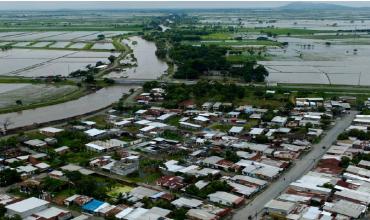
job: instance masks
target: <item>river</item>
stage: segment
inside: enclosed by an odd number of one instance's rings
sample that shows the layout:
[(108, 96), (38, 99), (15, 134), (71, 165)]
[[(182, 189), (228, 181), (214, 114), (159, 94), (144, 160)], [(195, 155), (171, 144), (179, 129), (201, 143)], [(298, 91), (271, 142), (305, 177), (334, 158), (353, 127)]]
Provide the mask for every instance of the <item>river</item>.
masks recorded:
[[(136, 59), (137, 66), (130, 68), (123, 69), (123, 71), (110, 73), (105, 76), (106, 77), (115, 79), (116, 78), (142, 79), (158, 79), (161, 75), (165, 73), (168, 68), (167, 63), (158, 59), (155, 53), (157, 49), (155, 43), (145, 40), (142, 37), (134, 36), (124, 40), (123, 43), (127, 44), (133, 51), (133, 55)], [(129, 55), (127, 59), (131, 59)]]
[(54, 105), (16, 112), (4, 114), (0, 114), (0, 122), (5, 122), (3, 121), (9, 118), (12, 124), (8, 126), (9, 129), (21, 127), (31, 125), (35, 123), (42, 123), (59, 120), (85, 114), (91, 112), (104, 108), (117, 101), (121, 98), (124, 93), (129, 93), (130, 88), (135, 88), (135, 86), (113, 86), (111, 87), (103, 88), (94, 93), (85, 96), (78, 99)]
[[(128, 93), (131, 88), (136, 88), (137, 86), (128, 84), (119, 86), (118, 85), (102, 89), (94, 93), (85, 96), (78, 99), (59, 104), (39, 108), (4, 114), (0, 114), (0, 123), (9, 118), (12, 124), (7, 127), (10, 129), (31, 125), (35, 123), (42, 123), (59, 120), (85, 114), (91, 112), (104, 108), (119, 100), (122, 96), (123, 93)], [(137, 66), (133, 68), (130, 68), (123, 73), (131, 79), (156, 79), (166, 72), (168, 67), (166, 63), (158, 59), (155, 54), (156, 48), (155, 43), (147, 41), (139, 37), (134, 36), (129, 39), (128, 44), (132, 47), (134, 56), (136, 57)], [(120, 77), (111, 77), (115, 79)]]

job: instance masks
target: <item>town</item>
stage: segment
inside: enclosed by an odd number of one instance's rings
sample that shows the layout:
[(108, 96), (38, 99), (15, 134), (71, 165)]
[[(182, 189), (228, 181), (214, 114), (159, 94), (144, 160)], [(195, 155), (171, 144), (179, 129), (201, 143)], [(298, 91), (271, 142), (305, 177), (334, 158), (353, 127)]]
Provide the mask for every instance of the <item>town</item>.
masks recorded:
[(370, 47), (370, 2), (325, 2), (181, 1), (32, 1), (0, 2), (0, 220), (244, 220), (370, 220), (370, 93), (369, 61)]
[[(25, 219), (71, 219), (86, 219), (92, 216), (110, 219), (215, 219), (228, 218), (250, 204), (278, 181), (287, 181), (285, 176), (301, 161), (306, 161), (309, 166), (297, 174), (300, 178), (292, 181), (288, 188), (263, 206), (259, 216), (282, 216), (288, 219), (318, 219), (318, 215), (335, 216), (342, 219), (364, 216), (370, 201), (367, 191), (367, 148), (369, 116), (357, 114), (350, 108), (356, 101), (356, 97), (346, 96), (327, 99), (320, 97), (294, 97), (294, 103), (290, 102), (292, 97), (299, 94), (281, 90), (257, 89), (261, 106), (244, 104), (236, 105), (238, 97), (229, 97), (226, 90), (239, 91), (243, 99), (245, 88), (234, 85), (228, 86), (210, 82), (199, 82), (195, 85), (170, 85), (154, 81), (144, 84), (143, 88), (132, 92), (111, 108), (87, 118), (71, 121), (61, 126), (50, 126), (13, 135), (3, 141), (7, 148), (2, 152), (1, 185), (5, 189), (0, 196), (3, 209), (9, 215), (17, 215)], [(334, 144), (318, 147), (326, 135), (345, 118), (355, 116), (352, 125), (336, 134), (330, 134)], [(199, 100), (195, 95), (205, 87), (209, 89), (215, 87), (224, 91), (224, 101), (207, 100), (206, 91)], [(325, 153), (316, 158), (309, 158), (310, 152), (318, 149)], [(365, 101), (363, 111), (368, 112), (366, 106), (369, 102)], [(124, 101), (132, 97), (130, 106)], [(270, 104), (280, 100), (279, 106)], [(248, 218), (254, 217), (252, 212)]]

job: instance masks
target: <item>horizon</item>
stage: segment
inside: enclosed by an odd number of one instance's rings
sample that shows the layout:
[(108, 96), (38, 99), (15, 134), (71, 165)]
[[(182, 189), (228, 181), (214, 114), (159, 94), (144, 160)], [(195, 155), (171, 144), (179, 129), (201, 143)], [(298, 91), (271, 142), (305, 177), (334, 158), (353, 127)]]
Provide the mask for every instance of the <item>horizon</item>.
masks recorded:
[(321, 3), (337, 5), (357, 8), (364, 7), (370, 7), (370, 2), (345, 2), (323, 1), (318, 2), (302, 1), (267, 1), (263, 2), (251, 1), (180, 1), (122, 1), (97, 1), (93, 2), (77, 1), (72, 2), (70, 1), (56, 1), (52, 2), (48, 1), (26, 1), (18, 2), (0, 1), (0, 11), (43, 11), (78, 10), (133, 10), (137, 9), (146, 10), (175, 9), (271, 9), (281, 7), (293, 3)]

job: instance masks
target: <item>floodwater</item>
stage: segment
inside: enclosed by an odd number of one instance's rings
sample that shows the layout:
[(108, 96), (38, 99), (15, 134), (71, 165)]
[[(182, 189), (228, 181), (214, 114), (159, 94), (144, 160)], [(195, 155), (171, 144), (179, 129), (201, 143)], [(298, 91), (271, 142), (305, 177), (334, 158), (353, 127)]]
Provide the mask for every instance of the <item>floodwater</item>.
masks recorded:
[(168, 66), (165, 62), (159, 60), (155, 54), (157, 48), (155, 44), (151, 42), (145, 40), (140, 37), (134, 36), (123, 42), (132, 48), (134, 56), (136, 59), (137, 66), (135, 67), (125, 69), (121, 72), (115, 72), (111, 74), (106, 75), (106, 77), (111, 78), (122, 78), (143, 79), (156, 79), (160, 77), (167, 70)]
[(88, 65), (95, 65), (95, 63), (99, 61), (106, 62), (110, 62), (107, 58), (111, 55), (119, 56), (119, 53), (104, 52), (84, 51), (56, 50), (30, 49), (12, 49), (4, 52), (0, 52), (0, 66), (2, 67), (0, 70), (0, 75), (34, 77), (56, 75), (68, 76), (70, 72), (80, 69), (84, 69)]
[(338, 40), (330, 41), (332, 45), (326, 45), (324, 40), (303, 39), (291, 37), (279, 37), (277, 40), (281, 42), (289, 42), (288, 46), (283, 48), (272, 48), (268, 49), (268, 53), (272, 56), (272, 61), (263, 61), (259, 62), (267, 68), (270, 74), (267, 80), (270, 82), (287, 83), (329, 84), (352, 85), (370, 85), (370, 73), (368, 59), (370, 55), (370, 45), (358, 45), (344, 44)]
[(0, 115), (0, 123), (7, 119), (9, 119), (12, 123), (8, 128), (16, 128), (31, 125), (35, 123), (44, 123), (46, 122), (60, 120), (84, 114), (104, 108), (117, 101), (121, 98), (124, 93), (129, 93), (130, 88), (135, 88), (135, 86), (114, 86), (110, 87), (104, 88), (96, 92), (78, 99), (59, 104), (28, 110)]

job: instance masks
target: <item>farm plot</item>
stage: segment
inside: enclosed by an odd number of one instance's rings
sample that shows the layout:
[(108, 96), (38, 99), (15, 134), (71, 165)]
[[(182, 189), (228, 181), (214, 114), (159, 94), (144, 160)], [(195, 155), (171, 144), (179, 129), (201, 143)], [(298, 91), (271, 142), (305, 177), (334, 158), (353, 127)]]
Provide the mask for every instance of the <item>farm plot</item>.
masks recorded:
[(95, 65), (97, 61), (109, 62), (107, 58), (112, 54), (118, 57), (118, 53), (83, 51), (80, 52), (76, 51), (50, 50), (22, 49), (15, 49), (7, 51), (0, 52), (0, 66), (3, 66), (0, 70), (0, 75), (15, 76), (38, 77), (56, 75), (68, 76), (70, 72), (80, 69), (84, 69), (88, 65)]
[(108, 50), (114, 49), (116, 48), (112, 45), (114, 44), (108, 43), (95, 43), (91, 49), (95, 49)]
[(46, 47), (48, 45), (54, 43), (52, 42), (38, 42), (34, 44), (29, 47)]
[(64, 32), (27, 32), (29, 33), (19, 35), (3, 37), (2, 39), (4, 40), (19, 41), (33, 41), (41, 39), (48, 37), (56, 36), (61, 34)]
[(43, 38), (42, 39), (42, 40), (49, 41), (71, 41), (76, 39), (79, 38), (91, 35), (92, 34), (93, 34), (97, 32), (87, 31), (74, 31), (72, 32), (63, 32), (63, 33), (59, 35), (51, 36)]
[(51, 48), (64, 48), (70, 44), (70, 42), (57, 42), (49, 46)]
[(56, 87), (56, 86), (45, 85), (23, 84), (0, 84), (0, 108), (8, 108), (17, 105), (15, 101), (20, 100), (22, 103), (22, 105), (27, 105), (42, 102), (49, 101), (56, 98), (56, 97), (66, 95), (72, 92), (78, 88), (74, 86), (68, 86), (70, 85)]
[(10, 44), (10, 42), (0, 42), (0, 46), (4, 46), (8, 44)]
[(19, 42), (14, 44), (11, 46), (19, 47), (23, 47), (27, 46), (32, 42)]
[(86, 45), (86, 43), (75, 43), (70, 46), (67, 48), (79, 49), (83, 49)]

